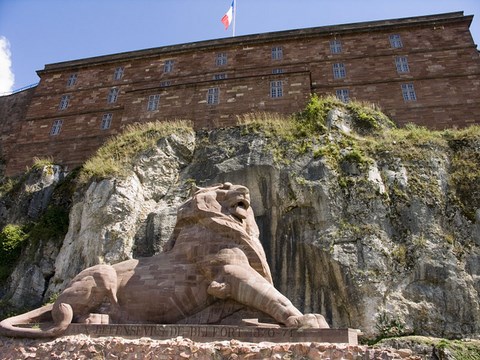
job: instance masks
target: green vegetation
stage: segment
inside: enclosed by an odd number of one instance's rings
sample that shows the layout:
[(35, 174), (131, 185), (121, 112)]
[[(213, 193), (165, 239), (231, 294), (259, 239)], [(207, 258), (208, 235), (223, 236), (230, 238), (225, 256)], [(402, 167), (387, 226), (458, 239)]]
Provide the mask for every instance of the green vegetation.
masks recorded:
[(179, 134), (193, 131), (191, 124), (187, 121), (161, 122), (156, 122), (133, 125), (126, 128), (124, 133), (117, 136), (111, 139), (100, 148), (98, 150), (95, 156), (86, 161), (79, 174), (79, 182), (84, 183), (92, 178), (102, 178), (114, 176), (124, 177), (133, 166), (133, 159), (140, 153), (154, 148), (160, 139), (175, 133)]
[(404, 322), (395, 316), (391, 315), (384, 311), (384, 312), (378, 314), (376, 321), (375, 327), (378, 332), (378, 337), (376, 341), (378, 341), (381, 339), (392, 337), (396, 337), (401, 336), (405, 334), (405, 326)]
[(35, 157), (33, 160), (33, 164), (31, 168), (35, 170), (39, 169), (43, 169), (44, 167), (48, 167), (54, 165), (54, 163), (53, 158), (49, 157), (45, 158), (41, 158)]
[[(433, 358), (444, 359), (467, 360), (480, 360), (480, 340), (452, 340), (421, 336), (404, 336), (402, 337), (396, 337), (392, 339), (386, 339), (375, 343), (375, 347), (381, 347), (383, 346), (390, 347), (391, 341), (392, 340), (404, 348), (420, 349), (424, 348), (429, 354), (433, 354)], [(426, 354), (422, 354), (423, 358)]]
[(22, 226), (15, 224), (7, 224), (0, 233), (0, 282), (5, 280), (11, 272), (12, 267), (18, 259), (20, 255), (23, 244), (28, 237), (24, 230)]

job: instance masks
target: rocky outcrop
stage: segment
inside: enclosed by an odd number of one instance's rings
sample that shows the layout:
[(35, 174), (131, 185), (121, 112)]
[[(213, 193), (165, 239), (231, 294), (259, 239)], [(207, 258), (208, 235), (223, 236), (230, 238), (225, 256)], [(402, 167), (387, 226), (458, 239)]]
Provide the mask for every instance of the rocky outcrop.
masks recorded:
[[(171, 135), (160, 141), (156, 149), (138, 156), (132, 173), (126, 177), (91, 181), (85, 192), (78, 194), (71, 208), (68, 232), (56, 257), (52, 274), (36, 291), (45, 298), (61, 290), (71, 278), (83, 268), (99, 263), (112, 263), (136, 256), (147, 256), (160, 251), (171, 234), (177, 208), (187, 197), (190, 184), (205, 185), (221, 182), (241, 183), (250, 189), (253, 207), (276, 287), (303, 312), (323, 313), (332, 327), (359, 328), (368, 338), (409, 333), (453, 338), (480, 335), (480, 221), (479, 186), (472, 183), (469, 191), (465, 189), (467, 182), (456, 177), (456, 160), (466, 151), (478, 162), (479, 140), (475, 137), (461, 140), (446, 135), (438, 141), (430, 139), (366, 139), (350, 131), (350, 121), (339, 122), (336, 118), (330, 124), (330, 132), (314, 138), (284, 141), (267, 133), (244, 126), (186, 135)], [(12, 276), (5, 300), (18, 288), (19, 280)], [(17, 301), (31, 297), (28, 291), (14, 296)], [(24, 261), (17, 268), (27, 272)]]

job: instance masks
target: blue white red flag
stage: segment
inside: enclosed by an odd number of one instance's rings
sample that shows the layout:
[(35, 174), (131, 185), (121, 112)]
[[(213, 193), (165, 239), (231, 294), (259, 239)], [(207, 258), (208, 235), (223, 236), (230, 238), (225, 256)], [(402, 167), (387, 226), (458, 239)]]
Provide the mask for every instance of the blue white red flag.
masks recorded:
[(227, 30), (232, 22), (234, 9), (234, 1), (236, 0), (232, 0), (231, 6), (222, 18), (221, 21), (224, 25), (225, 26), (225, 30)]

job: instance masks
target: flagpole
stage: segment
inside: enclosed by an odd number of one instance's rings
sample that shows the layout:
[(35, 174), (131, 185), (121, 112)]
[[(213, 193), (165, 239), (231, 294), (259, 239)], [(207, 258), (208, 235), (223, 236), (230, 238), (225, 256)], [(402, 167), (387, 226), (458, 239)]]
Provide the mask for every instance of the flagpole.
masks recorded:
[(234, 3), (233, 16), (233, 32), (232, 37), (235, 37), (236, 18), (237, 6), (237, 0), (234, 0), (233, 3)]

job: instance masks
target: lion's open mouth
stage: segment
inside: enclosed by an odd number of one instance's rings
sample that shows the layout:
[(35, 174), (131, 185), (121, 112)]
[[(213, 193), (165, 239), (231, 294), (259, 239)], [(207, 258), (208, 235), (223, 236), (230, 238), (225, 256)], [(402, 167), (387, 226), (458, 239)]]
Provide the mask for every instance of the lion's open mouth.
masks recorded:
[(230, 208), (230, 212), (231, 216), (240, 222), (243, 222), (243, 219), (247, 218), (248, 213), (247, 211), (250, 206), (249, 201), (246, 199), (240, 199), (232, 204)]

